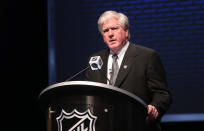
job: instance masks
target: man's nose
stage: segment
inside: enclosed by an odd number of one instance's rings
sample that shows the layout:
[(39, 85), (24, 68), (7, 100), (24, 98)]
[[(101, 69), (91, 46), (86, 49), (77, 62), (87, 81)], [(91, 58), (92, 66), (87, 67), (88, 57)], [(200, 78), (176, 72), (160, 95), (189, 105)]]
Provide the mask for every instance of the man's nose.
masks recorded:
[(113, 37), (114, 35), (113, 31), (112, 30), (109, 30), (108, 34), (109, 32), (109, 37)]

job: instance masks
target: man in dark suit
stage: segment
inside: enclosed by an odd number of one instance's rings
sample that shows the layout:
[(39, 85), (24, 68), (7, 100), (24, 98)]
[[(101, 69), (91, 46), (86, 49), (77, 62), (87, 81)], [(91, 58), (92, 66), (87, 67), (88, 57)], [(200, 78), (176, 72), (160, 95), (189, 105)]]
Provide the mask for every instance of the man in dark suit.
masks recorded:
[[(148, 114), (146, 120), (149, 125), (158, 125), (154, 123), (159, 123), (161, 118), (167, 111), (172, 101), (171, 95), (167, 87), (167, 83), (165, 73), (165, 71), (158, 53), (151, 49), (142, 46), (136, 45), (128, 41), (130, 38), (128, 18), (124, 14), (113, 11), (105, 11), (100, 17), (98, 21), (98, 27), (103, 37), (104, 42), (108, 47), (108, 49), (97, 52), (92, 56), (100, 56), (103, 62), (103, 66), (101, 70), (87, 70), (86, 75), (86, 80), (93, 81), (103, 83), (111, 84), (115, 86), (128, 91), (136, 95), (142, 99), (148, 104), (147, 108)], [(149, 126), (151, 130), (160, 130), (155, 126)], [(115, 72), (116, 80), (112, 81), (112, 77)], [(116, 55), (116, 59), (112, 57)]]

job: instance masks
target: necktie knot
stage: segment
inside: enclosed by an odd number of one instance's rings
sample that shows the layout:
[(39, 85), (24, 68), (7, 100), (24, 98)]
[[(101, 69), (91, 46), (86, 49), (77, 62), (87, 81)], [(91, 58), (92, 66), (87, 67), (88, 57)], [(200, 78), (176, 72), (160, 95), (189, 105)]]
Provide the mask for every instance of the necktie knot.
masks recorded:
[(113, 54), (112, 57), (115, 61), (116, 60), (118, 59), (118, 55), (117, 54)]

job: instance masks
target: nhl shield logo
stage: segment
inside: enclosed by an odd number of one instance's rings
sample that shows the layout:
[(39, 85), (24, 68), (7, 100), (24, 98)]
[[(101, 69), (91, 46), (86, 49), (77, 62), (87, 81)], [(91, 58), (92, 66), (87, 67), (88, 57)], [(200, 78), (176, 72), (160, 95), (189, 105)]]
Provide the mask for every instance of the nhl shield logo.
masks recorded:
[(65, 112), (62, 108), (61, 114), (56, 118), (58, 126), (58, 131), (95, 131), (95, 125), (97, 117), (91, 114), (90, 110), (88, 109), (84, 112), (79, 112), (75, 109), (70, 113)]

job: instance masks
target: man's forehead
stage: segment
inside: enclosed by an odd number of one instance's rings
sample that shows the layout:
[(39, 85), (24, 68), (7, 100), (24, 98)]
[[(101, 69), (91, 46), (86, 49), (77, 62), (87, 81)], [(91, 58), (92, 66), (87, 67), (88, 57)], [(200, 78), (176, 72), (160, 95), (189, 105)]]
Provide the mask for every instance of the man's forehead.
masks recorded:
[(106, 21), (105, 21), (102, 26), (102, 28), (107, 28), (116, 27), (120, 26), (117, 19), (110, 19)]

